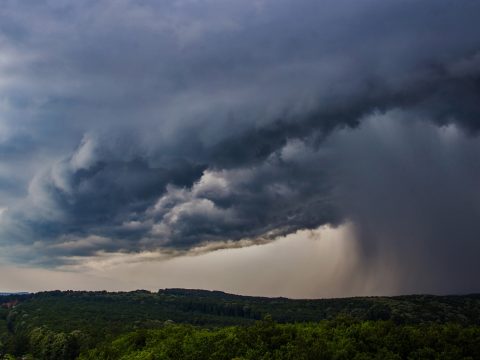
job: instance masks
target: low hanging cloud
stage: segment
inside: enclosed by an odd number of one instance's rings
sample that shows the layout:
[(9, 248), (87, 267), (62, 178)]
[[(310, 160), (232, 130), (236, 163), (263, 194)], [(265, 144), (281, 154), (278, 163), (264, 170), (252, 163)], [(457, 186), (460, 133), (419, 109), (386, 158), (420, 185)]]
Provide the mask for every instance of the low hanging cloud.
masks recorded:
[[(425, 274), (424, 284), (438, 275), (432, 290), (473, 289), (477, 284), (466, 273), (475, 268), (468, 254), (477, 252), (475, 219), (477, 215), (475, 156), (480, 119), (480, 47), (479, 2), (469, 0), (385, 1), (324, 0), (203, 1), (128, 1), (68, 2), (53, 0), (49, 1), (6, 2), (0, 11), (0, 209), (0, 244), (4, 261), (56, 266), (103, 253), (184, 252), (209, 244), (264, 242), (298, 231), (353, 221), (366, 268), (392, 257), (398, 280), (407, 289), (413, 288), (415, 276), (402, 265), (409, 257), (416, 263), (408, 268)], [(406, 174), (393, 171), (404, 165)]]

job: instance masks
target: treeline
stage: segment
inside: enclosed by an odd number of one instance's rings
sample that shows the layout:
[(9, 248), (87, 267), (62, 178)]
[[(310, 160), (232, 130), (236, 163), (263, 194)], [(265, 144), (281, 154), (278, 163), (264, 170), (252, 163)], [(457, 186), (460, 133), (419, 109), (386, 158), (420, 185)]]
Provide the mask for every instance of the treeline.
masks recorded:
[[(21, 298), (21, 302), (13, 311), (15, 327), (19, 325), (18, 318), (29, 317), (26, 326), (31, 328), (46, 325), (53, 330), (68, 332), (93, 325), (92, 329), (115, 327), (122, 331), (128, 330), (135, 326), (154, 327), (166, 320), (203, 326), (248, 325), (270, 313), (276, 322), (308, 322), (332, 319), (341, 314), (347, 314), (359, 320), (391, 320), (398, 324), (418, 324), (428, 322), (453, 322), (465, 325), (480, 325), (480, 295), (452, 296), (439, 296), (421, 295), (394, 297), (365, 297), (336, 299), (302, 300), (240, 296), (216, 292), (200, 290), (168, 289), (154, 293), (143, 291), (110, 293), (106, 292), (44, 292)], [(57, 318), (66, 319), (59, 322)]]
[[(8, 354), (19, 357), (28, 355), (38, 359), (75, 359), (80, 353), (85, 358), (90, 350), (95, 354), (108, 354), (113, 351), (109, 344), (122, 343), (125, 339), (146, 334), (145, 347), (163, 337), (174, 344), (174, 335), (178, 332), (177, 346), (184, 346), (179, 341), (196, 341), (196, 336), (205, 336), (207, 340), (229, 336), (240, 337), (242, 342), (246, 341), (245, 331), (255, 333), (258, 329), (258, 320), (270, 313), (275, 331), (285, 331), (296, 340), (287, 346), (292, 347), (299, 345), (297, 337), (311, 331), (314, 336), (347, 331), (348, 342), (353, 341), (348, 334), (358, 333), (358, 328), (373, 328), (376, 337), (388, 328), (393, 337), (413, 333), (406, 337), (418, 347), (419, 341), (415, 336), (422, 336), (422, 332), (438, 332), (439, 336), (449, 329), (453, 335), (452, 339), (459, 339), (469, 334), (473, 337), (469, 340), (453, 340), (458, 347), (467, 346), (468, 341), (478, 341), (478, 328), (480, 324), (480, 295), (456, 296), (415, 296), (358, 298), (311, 300), (293, 300), (282, 298), (265, 298), (240, 296), (200, 290), (169, 289), (154, 293), (143, 291), (110, 293), (106, 292), (49, 292), (4, 298), (4, 307), (0, 307), (0, 359)], [(347, 330), (345, 322), (339, 322), (339, 317), (351, 319)], [(247, 359), (250, 354), (234, 355)], [(396, 333), (396, 328), (403, 329), (404, 333)], [(177, 325), (165, 327), (165, 323), (173, 323)], [(388, 350), (390, 345), (381, 345)], [(434, 350), (438, 347), (428, 345)], [(331, 352), (325, 352), (336, 358)], [(301, 325), (307, 323), (318, 325)]]

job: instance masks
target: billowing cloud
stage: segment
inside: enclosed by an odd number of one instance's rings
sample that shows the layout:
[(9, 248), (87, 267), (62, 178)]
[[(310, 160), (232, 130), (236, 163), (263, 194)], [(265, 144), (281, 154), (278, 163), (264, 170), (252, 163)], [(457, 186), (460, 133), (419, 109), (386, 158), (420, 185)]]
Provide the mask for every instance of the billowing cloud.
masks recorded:
[[(477, 132), (480, 126), (480, 44), (479, 3), (470, 0), (384, 1), (323, 0), (203, 1), (78, 1), (5, 1), (0, 10), (0, 204), (0, 244), (4, 261), (60, 265), (106, 253), (183, 252), (203, 246), (232, 242), (264, 242), (301, 230), (353, 221), (367, 265), (390, 256), (398, 261), (397, 279), (409, 289), (411, 274), (403, 273), (402, 260), (418, 252), (415, 269), (425, 274), (425, 280), (438, 275), (447, 285), (432, 285), (433, 290), (446, 291), (462, 277), (461, 291), (476, 285), (467, 275), (470, 258), (461, 254), (476, 251), (474, 218), (478, 215), (474, 184), (477, 173), (467, 166), (475, 162)], [(396, 160), (408, 168), (405, 184), (391, 169)], [(409, 212), (421, 198), (422, 212), (413, 218)], [(436, 183), (424, 192), (417, 189), (427, 180)], [(448, 217), (450, 208), (465, 215)], [(427, 144), (412, 154), (412, 146)], [(465, 235), (453, 236), (460, 227)], [(445, 270), (458, 265), (458, 272)]]

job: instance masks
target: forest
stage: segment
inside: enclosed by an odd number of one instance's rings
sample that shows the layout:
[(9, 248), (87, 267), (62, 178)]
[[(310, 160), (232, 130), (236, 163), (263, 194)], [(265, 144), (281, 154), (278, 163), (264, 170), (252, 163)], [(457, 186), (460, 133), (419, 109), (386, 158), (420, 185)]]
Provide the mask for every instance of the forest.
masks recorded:
[(480, 359), (480, 295), (447, 296), (416, 295), (392, 297), (367, 297), (309, 300), (239, 296), (216, 291), (173, 289), (166, 289), (155, 292), (142, 290), (131, 292), (108, 292), (58, 291), (0, 296), (0, 359), (84, 359), (268, 359)]

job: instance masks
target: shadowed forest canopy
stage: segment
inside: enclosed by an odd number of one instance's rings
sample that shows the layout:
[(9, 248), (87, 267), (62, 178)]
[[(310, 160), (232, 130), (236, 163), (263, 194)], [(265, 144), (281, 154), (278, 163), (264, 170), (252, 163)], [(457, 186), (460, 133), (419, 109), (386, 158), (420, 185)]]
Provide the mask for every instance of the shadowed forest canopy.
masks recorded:
[[(0, 355), (8, 353), (20, 356), (29, 352), (37, 359), (117, 359), (259, 359), (323, 358), (328, 359), (376, 358), (389, 359), (417, 358), (468, 359), (480, 356), (480, 295), (450, 296), (436, 296), (418, 295), (394, 297), (375, 297), (311, 300), (297, 300), (241, 296), (201, 290), (165, 289), (155, 293), (144, 291), (114, 293), (102, 292), (46, 292), (34, 294), (2, 296), (0, 314)], [(14, 302), (14, 307), (5, 306)]]

